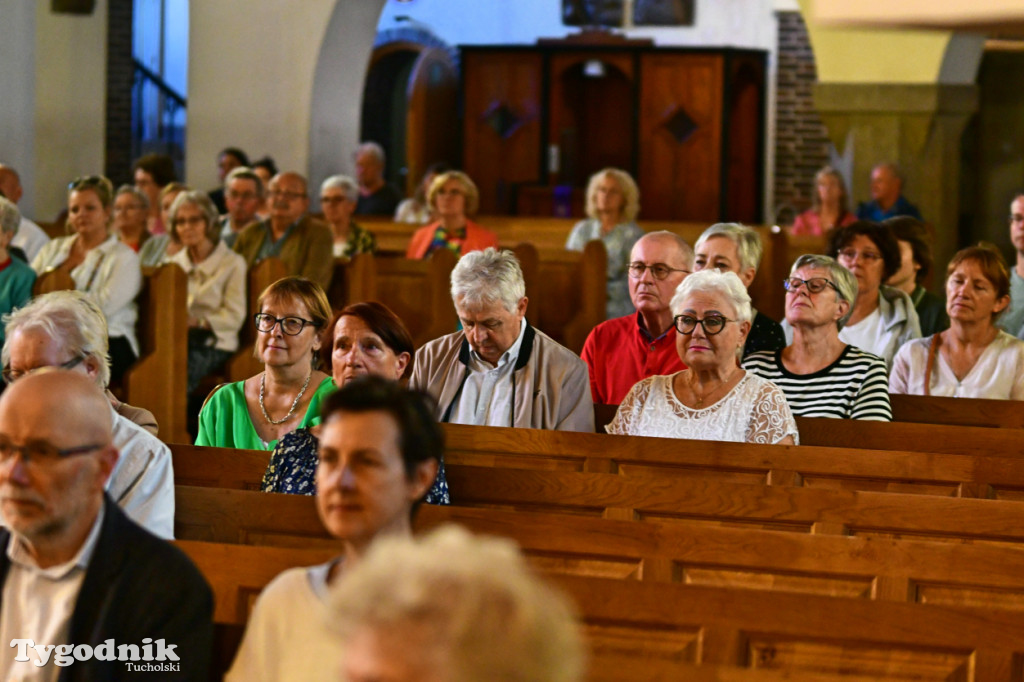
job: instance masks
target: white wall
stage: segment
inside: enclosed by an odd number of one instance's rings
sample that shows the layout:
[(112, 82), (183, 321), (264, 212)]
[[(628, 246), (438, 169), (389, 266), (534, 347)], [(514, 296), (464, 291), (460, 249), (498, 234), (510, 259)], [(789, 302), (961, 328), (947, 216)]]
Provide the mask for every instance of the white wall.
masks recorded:
[(66, 205), (66, 183), (77, 175), (102, 173), (104, 165), (106, 77), (107, 1), (98, 0), (94, 13), (85, 16), (51, 13), (49, 2), (30, 3), (19, 0), (0, 0), (0, 94), (0, 159), (20, 170), (25, 193), (21, 205), (26, 215), (49, 221)]

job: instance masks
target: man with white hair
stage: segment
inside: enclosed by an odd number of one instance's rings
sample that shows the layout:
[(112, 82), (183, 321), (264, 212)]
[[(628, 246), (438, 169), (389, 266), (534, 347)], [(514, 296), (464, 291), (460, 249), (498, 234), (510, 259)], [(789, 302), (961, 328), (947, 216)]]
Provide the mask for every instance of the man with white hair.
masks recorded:
[(667, 230), (645, 234), (633, 245), (627, 266), (629, 295), (636, 312), (601, 323), (590, 332), (583, 347), (582, 358), (588, 366), (593, 401), (598, 404), (618, 405), (635, 384), (648, 376), (672, 374), (685, 368), (676, 349), (676, 335), (670, 302), (677, 287), (693, 269), (694, 254), (692, 248), (679, 236)]
[[(24, 252), (28, 263), (32, 262), (35, 257), (46, 243), (50, 241), (49, 237), (41, 227), (21, 214), (18, 230), (9, 245), (18, 248)], [(23, 190), (20, 180), (20, 176), (14, 168), (0, 163), (0, 193), (14, 204), (18, 204), (23, 194)]]
[[(102, 312), (88, 294), (76, 291), (58, 291), (40, 296), (8, 317), (2, 355), (4, 380), (10, 385), (37, 369), (51, 367), (72, 370), (88, 375), (100, 389), (106, 389), (110, 376), (106, 324)], [(149, 413), (117, 403), (118, 411), (113, 403), (109, 405), (113, 427), (113, 444), (121, 453), (106, 486), (108, 494), (134, 521), (159, 537), (173, 539), (174, 519), (174, 483), (171, 455), (167, 446), (124, 414), (131, 414), (141, 421)]]
[(7, 528), (0, 530), (0, 678), (7, 680), (103, 680), (162, 679), (207, 680), (213, 638), (211, 590), (198, 570), (180, 550), (134, 524), (103, 490), (119, 460), (109, 406), (98, 386), (86, 376), (75, 371), (54, 370), (36, 373), (11, 386), (0, 399), (0, 508)]
[(384, 179), (384, 171), (386, 162), (383, 148), (378, 143), (370, 141), (359, 145), (354, 155), (356, 177), (359, 184), (359, 197), (355, 211), (355, 215), (378, 215), (393, 216), (402, 197), (400, 191)]
[[(21, 216), (17, 206), (10, 200), (0, 197), (0, 315), (7, 314), (16, 308), (23, 306), (31, 299), (33, 286), (36, 279), (35, 273), (29, 265), (11, 256), (8, 249), (20, 226)], [(2, 330), (0, 330), (0, 344), (4, 338)]]
[(528, 302), (520, 263), (511, 252), (489, 248), (464, 255), (451, 273), (451, 295), (463, 330), (431, 341), (418, 351), (410, 386), (427, 391), (438, 401), (438, 419), (453, 423), (590, 432), (594, 431), (594, 417), (586, 364), (576, 355), (527, 323), (525, 316)]

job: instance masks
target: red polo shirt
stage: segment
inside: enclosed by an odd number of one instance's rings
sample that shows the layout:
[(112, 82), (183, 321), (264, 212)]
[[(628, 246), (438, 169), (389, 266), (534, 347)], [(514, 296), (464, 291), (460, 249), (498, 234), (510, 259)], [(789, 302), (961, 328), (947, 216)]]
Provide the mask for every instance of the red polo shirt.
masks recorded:
[(618, 405), (633, 386), (642, 379), (654, 375), (672, 374), (686, 368), (680, 359), (675, 344), (677, 333), (674, 326), (654, 340), (643, 326), (639, 312), (607, 321), (596, 326), (587, 337), (581, 356), (588, 366), (594, 404), (607, 404)]

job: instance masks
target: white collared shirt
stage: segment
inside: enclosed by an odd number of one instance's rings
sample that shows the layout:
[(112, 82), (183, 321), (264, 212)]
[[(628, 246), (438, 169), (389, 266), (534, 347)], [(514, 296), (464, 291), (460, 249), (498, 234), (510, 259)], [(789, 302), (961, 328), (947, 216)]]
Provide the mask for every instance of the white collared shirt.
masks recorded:
[(206, 320), (216, 336), (216, 349), (233, 352), (239, 348), (238, 334), (246, 318), (246, 279), (247, 269), (245, 261), (240, 255), (230, 250), (224, 241), (219, 241), (207, 258), (198, 264), (193, 263), (187, 249), (183, 249), (167, 260), (185, 270), (188, 280), (188, 311), (191, 316)]
[(2, 605), (0, 611), (0, 671), (0, 679), (12, 682), (54, 682), (63, 668), (54, 665), (53, 651), (45, 666), (37, 667), (34, 663), (39, 657), (36, 649), (28, 648), (29, 661), (14, 661), (19, 649), (8, 646), (13, 639), (31, 639), (38, 645), (78, 644), (68, 641), (69, 625), (85, 574), (98, 540), (104, 515), (102, 504), (88, 536), (76, 555), (69, 562), (43, 569), (39, 568), (23, 541), (12, 533), (6, 551), (11, 563), (3, 586)]
[(469, 374), (452, 410), (452, 423), (509, 427), (513, 423), (512, 414), (512, 376), (525, 333), (526, 323), (525, 317), (521, 321), (519, 335), (510, 348), (503, 353), (495, 367), (484, 360), (474, 351), (470, 350)]

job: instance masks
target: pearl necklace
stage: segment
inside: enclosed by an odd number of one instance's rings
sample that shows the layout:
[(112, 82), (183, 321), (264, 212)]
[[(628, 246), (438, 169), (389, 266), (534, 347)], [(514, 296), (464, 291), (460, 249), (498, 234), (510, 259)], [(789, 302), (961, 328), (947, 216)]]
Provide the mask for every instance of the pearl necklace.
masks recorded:
[(259, 404), (264, 417), (271, 425), (277, 425), (288, 421), (293, 415), (307, 388), (312, 374), (312, 366), (301, 389), (294, 400), (288, 413), (281, 419), (276, 421), (270, 418), (265, 408), (264, 402), (265, 390), (265, 379), (266, 373), (264, 372), (261, 377), (261, 381), (259, 397)]

